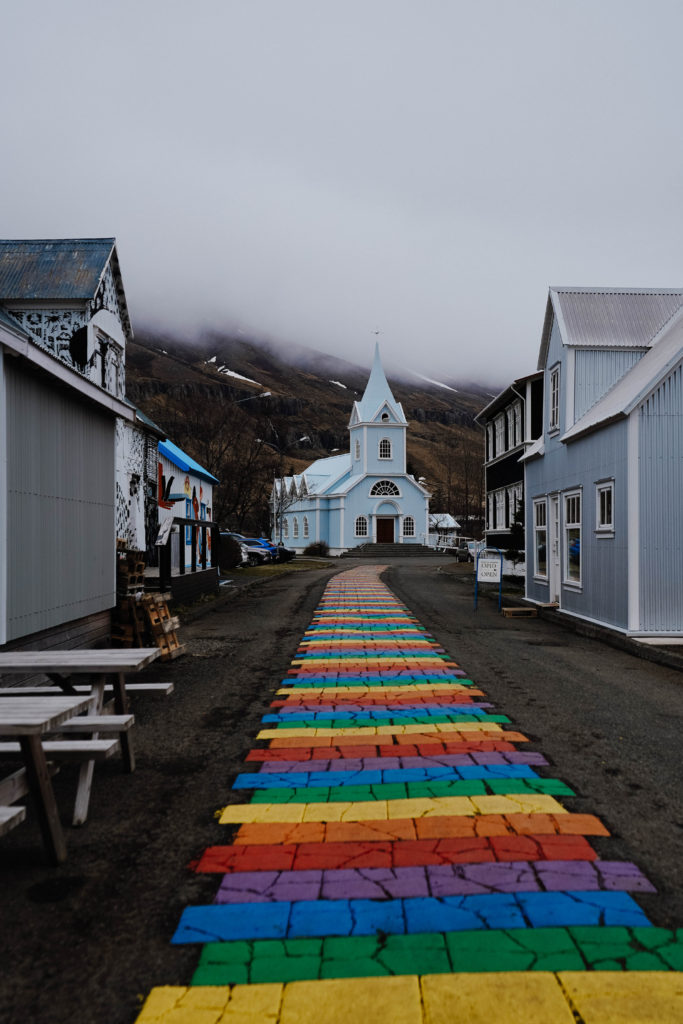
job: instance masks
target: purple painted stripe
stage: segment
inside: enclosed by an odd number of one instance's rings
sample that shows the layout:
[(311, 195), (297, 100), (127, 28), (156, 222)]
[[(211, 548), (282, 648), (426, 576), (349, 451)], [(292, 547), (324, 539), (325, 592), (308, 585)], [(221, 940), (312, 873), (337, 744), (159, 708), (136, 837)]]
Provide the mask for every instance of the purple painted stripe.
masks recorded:
[(262, 772), (280, 773), (289, 772), (325, 772), (381, 770), (417, 769), (433, 767), (461, 767), (477, 765), (524, 765), (547, 766), (548, 762), (541, 753), (529, 752), (516, 752), (504, 753), (491, 751), (478, 753), (427, 756), (391, 757), (345, 758), (298, 761), (269, 761), (263, 762)]
[(653, 886), (633, 863), (601, 861), (519, 861), (472, 864), (431, 865), (424, 867), (379, 868), (244, 872), (230, 873), (223, 878), (214, 903), (220, 904), (362, 899), (382, 900), (523, 892), (612, 891), (655, 892)]

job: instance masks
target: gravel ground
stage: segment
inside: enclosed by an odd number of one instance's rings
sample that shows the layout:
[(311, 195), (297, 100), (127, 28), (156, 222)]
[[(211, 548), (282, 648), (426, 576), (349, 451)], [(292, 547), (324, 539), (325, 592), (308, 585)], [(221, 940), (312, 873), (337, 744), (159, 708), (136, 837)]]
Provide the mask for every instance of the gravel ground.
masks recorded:
[[(183, 907), (213, 900), (216, 877), (195, 875), (188, 866), (207, 846), (227, 841), (230, 832), (215, 823), (215, 810), (235, 798), (229, 788), (259, 727), (259, 721), (285, 673), (329, 577), (360, 562), (345, 559), (249, 586), (246, 574), (235, 589), (197, 617), (188, 612), (179, 633), (187, 648), (182, 658), (144, 670), (146, 680), (173, 679), (176, 691), (168, 698), (141, 694), (134, 701), (137, 770), (133, 776), (123, 775), (117, 758), (96, 767), (89, 823), (77, 830), (68, 826), (75, 788), (75, 770), (64, 768), (54, 781), (70, 854), (64, 866), (50, 867), (44, 862), (39, 832), (29, 808), (29, 820), (0, 841), (1, 935), (4, 967), (0, 979), (0, 1021), (10, 1024), (132, 1024), (144, 997), (155, 984), (188, 984), (199, 955), (196, 947), (169, 945)], [(652, 664), (542, 620), (504, 619), (493, 601), (483, 598), (474, 612), (471, 570), (440, 559), (395, 559), (384, 576), (388, 584), (511, 719), (554, 764), (550, 771), (573, 786), (579, 795), (566, 801), (567, 809), (599, 814), (616, 835), (601, 842), (604, 857), (634, 859), (661, 891), (638, 899), (656, 925), (683, 925), (683, 894), (680, 846), (683, 829), (683, 774), (678, 750), (683, 713), (683, 672)]]

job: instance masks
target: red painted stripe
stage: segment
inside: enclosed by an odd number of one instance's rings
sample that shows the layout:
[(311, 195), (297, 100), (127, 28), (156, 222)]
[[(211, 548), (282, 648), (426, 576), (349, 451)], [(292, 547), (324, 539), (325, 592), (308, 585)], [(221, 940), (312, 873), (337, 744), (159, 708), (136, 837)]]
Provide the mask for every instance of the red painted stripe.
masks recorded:
[(248, 871), (308, 870), (383, 867), (389, 868), (464, 863), (480, 863), (498, 861), (577, 860), (595, 860), (598, 854), (583, 836), (506, 835), (487, 837), (422, 840), (311, 843), (293, 844), (216, 846), (208, 848), (194, 868), (199, 873), (229, 873)]

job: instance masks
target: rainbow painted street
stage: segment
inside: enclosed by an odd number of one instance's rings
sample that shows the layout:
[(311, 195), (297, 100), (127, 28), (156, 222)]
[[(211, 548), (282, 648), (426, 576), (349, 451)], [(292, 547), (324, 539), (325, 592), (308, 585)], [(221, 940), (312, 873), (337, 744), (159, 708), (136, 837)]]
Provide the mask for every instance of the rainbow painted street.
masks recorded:
[(196, 945), (198, 962), (192, 979), (151, 990), (137, 1024), (314, 1024), (356, 1022), (359, 1016), (392, 1024), (454, 1024), (459, 1021), (531, 1024), (598, 1024), (683, 1021), (683, 932), (654, 927), (638, 903), (638, 894), (655, 890), (636, 864), (598, 856), (592, 840), (610, 835), (598, 817), (570, 812), (565, 803), (574, 793), (481, 689), (380, 581), (381, 566), (346, 571), (331, 580), (233, 787), (232, 801), (218, 813), (226, 840), (199, 853), (194, 870), (217, 876), (213, 903), (184, 909), (171, 942)]

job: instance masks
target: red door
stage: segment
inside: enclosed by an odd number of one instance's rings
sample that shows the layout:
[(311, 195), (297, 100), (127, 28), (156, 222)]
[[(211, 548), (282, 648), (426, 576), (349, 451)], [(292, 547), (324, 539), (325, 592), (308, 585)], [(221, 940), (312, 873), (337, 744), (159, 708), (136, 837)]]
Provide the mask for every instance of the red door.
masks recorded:
[(394, 522), (393, 518), (377, 518), (377, 543), (394, 543)]

